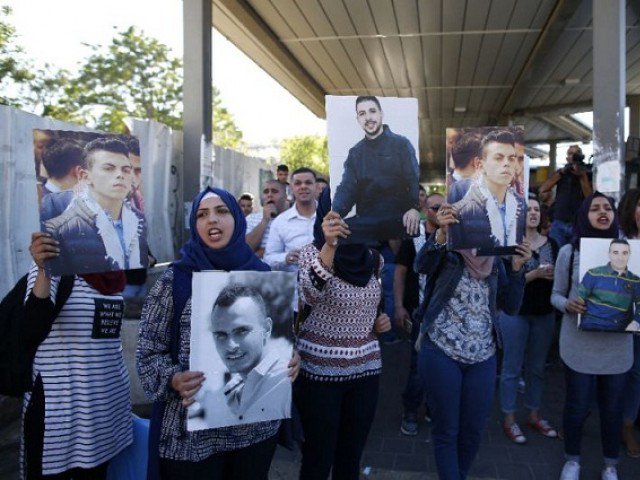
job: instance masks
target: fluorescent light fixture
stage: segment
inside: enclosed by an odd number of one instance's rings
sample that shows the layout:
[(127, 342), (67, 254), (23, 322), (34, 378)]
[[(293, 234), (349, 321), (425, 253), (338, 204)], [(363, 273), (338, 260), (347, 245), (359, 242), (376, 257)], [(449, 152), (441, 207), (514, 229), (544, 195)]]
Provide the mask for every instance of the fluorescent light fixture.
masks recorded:
[(458, 107), (454, 107), (454, 112), (457, 113), (465, 113), (467, 109), (463, 106), (456, 106)]
[(564, 84), (567, 85), (576, 85), (580, 83), (580, 78), (565, 78), (564, 80)]

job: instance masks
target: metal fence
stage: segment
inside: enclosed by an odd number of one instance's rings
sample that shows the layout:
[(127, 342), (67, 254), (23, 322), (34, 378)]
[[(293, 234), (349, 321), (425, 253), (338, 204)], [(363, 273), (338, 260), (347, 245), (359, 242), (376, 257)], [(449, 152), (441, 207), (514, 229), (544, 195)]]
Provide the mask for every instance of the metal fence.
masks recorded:
[[(0, 106), (0, 210), (0, 284), (0, 297), (5, 295), (21, 275), (28, 271), (31, 260), (28, 250), (31, 233), (39, 229), (39, 219), (33, 149), (32, 129), (92, 131), (88, 128), (30, 114), (11, 107)], [(182, 133), (156, 122), (132, 119), (127, 122), (132, 133), (140, 139), (145, 207), (149, 235), (148, 243), (155, 257), (160, 261), (170, 261), (176, 258), (183, 239), (185, 201), (183, 191)], [(265, 160), (247, 156), (231, 150), (215, 147), (213, 151), (214, 159), (207, 183), (227, 189), (236, 196), (245, 191), (252, 192), (258, 199), (261, 182), (273, 175), (270, 167)]]

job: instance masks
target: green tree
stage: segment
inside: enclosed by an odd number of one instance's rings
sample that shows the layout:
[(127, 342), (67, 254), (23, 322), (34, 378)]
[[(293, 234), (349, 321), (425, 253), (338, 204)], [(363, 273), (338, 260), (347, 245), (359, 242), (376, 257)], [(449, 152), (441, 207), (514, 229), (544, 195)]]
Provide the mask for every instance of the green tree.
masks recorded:
[(156, 120), (174, 128), (181, 128), (182, 92), (182, 76), (180, 59), (173, 57), (169, 48), (155, 39), (148, 37), (134, 27), (130, 27), (116, 35), (108, 46), (88, 45), (92, 53), (81, 63), (78, 73), (72, 77), (64, 89), (64, 94), (53, 110), (82, 118), (87, 123), (97, 128), (109, 131), (123, 131), (125, 127), (122, 120), (127, 116)]
[[(43, 71), (31, 94), (31, 103), (41, 106), (39, 113), (67, 121), (83, 123), (102, 130), (120, 132), (125, 131), (124, 119), (128, 116), (155, 120), (176, 129), (182, 129), (182, 60), (171, 55), (170, 48), (153, 38), (147, 36), (133, 26), (116, 34), (108, 46), (88, 45), (93, 53), (81, 63), (78, 74), (72, 75), (64, 71)], [(221, 103), (219, 90), (212, 86), (213, 112), (213, 139), (215, 144), (238, 150), (244, 149), (242, 133), (235, 123), (232, 115)]]
[(281, 162), (287, 165), (291, 171), (301, 167), (308, 167), (318, 172), (323, 175), (328, 176), (329, 172), (329, 160), (327, 142), (326, 136), (310, 135), (290, 137), (281, 141), (280, 148), (280, 154)]
[(9, 22), (9, 18), (12, 12), (11, 8), (7, 6), (0, 6), (0, 104), (16, 106), (20, 106), (20, 102), (21, 92), (27, 82), (33, 78), (28, 61), (27, 61), (23, 50), (16, 42), (16, 31), (14, 26)]
[(244, 141), (242, 131), (236, 125), (232, 114), (222, 104), (219, 90), (213, 85), (212, 92), (213, 105), (212, 134), (214, 144), (238, 151), (246, 151), (246, 145)]

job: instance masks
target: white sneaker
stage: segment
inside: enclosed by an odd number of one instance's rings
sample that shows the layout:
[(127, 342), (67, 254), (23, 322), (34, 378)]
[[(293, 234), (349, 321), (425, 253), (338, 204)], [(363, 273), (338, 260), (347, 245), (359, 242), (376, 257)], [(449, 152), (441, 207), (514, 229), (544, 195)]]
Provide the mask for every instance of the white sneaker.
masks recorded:
[(610, 467), (605, 467), (602, 471), (601, 479), (604, 480), (618, 480), (617, 469), (613, 466), (608, 466)]
[[(569, 460), (571, 461), (566, 461), (564, 465), (560, 476), (560, 480), (579, 480), (580, 469), (580, 465), (577, 461)], [(603, 473), (603, 480), (604, 478), (604, 470)], [(618, 477), (613, 477), (616, 479)]]

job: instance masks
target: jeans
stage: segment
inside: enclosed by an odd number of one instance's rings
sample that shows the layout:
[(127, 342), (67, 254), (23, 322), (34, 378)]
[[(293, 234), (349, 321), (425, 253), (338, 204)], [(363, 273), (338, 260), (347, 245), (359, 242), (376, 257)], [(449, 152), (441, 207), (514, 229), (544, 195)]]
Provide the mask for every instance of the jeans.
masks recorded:
[(604, 457), (606, 464), (615, 464), (619, 456), (623, 421), (622, 411), (624, 388), (627, 377), (627, 373), (611, 375), (598, 375), (578, 373), (565, 365), (566, 395), (563, 419), (563, 424), (565, 439), (565, 455), (567, 459), (579, 461), (583, 426), (590, 412), (592, 391), (596, 389), (600, 420), (600, 431)]
[(409, 373), (406, 385), (402, 395), (404, 413), (416, 413), (424, 399), (424, 389), (418, 371), (418, 354), (414, 347), (416, 341), (419, 333), (419, 325), (414, 321), (411, 333), (411, 351)]
[(271, 462), (277, 445), (278, 436), (277, 434), (261, 442), (239, 449), (214, 454), (201, 461), (197, 462), (164, 459), (160, 459), (162, 479), (173, 480), (211, 479), (230, 480), (267, 480)]
[(302, 445), (302, 462), (299, 480), (326, 480), (331, 470), (333, 480), (358, 480), (362, 454), (375, 413), (378, 397), (379, 375), (369, 377), (348, 381), (325, 382), (310, 380), (302, 376), (294, 384), (294, 400), (300, 414), (305, 439)]
[(482, 432), (485, 428), (490, 414), (493, 400), (496, 374), (496, 355), (478, 364), (464, 364), (450, 358), (426, 337), (418, 357), (418, 369), (424, 385), (430, 410), (433, 415), (432, 435), (437, 469), (440, 480), (464, 480), (468, 474), (479, 448)]
[(549, 233), (549, 237), (555, 240), (559, 248), (570, 242), (573, 236), (573, 227), (570, 222), (566, 222), (559, 220), (554, 220), (552, 223), (551, 228)]
[(638, 416), (640, 408), (640, 337), (634, 334), (634, 360), (632, 368), (627, 374), (623, 407), (623, 419), (633, 422)]
[(525, 395), (525, 407), (531, 410), (538, 410), (540, 406), (544, 383), (544, 371), (547, 355), (553, 339), (555, 324), (555, 317), (554, 313), (542, 315), (522, 315), (510, 316), (503, 313), (500, 320), (503, 344), (503, 356), (500, 383), (500, 392), (501, 408), (504, 414), (513, 414), (516, 410), (517, 387), (521, 372), (524, 364), (526, 386)]

